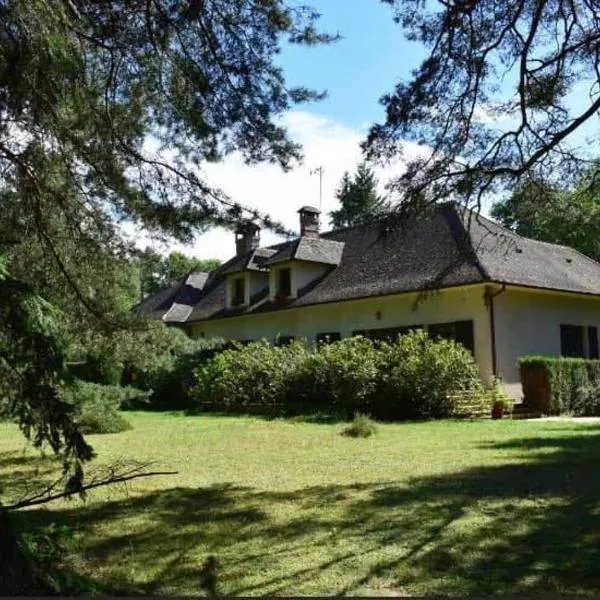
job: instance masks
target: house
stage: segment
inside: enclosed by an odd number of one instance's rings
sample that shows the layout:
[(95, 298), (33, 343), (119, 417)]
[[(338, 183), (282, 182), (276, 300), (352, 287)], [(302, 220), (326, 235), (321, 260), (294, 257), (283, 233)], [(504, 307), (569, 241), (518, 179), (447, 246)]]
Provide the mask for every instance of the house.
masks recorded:
[(271, 247), (261, 247), (258, 227), (250, 224), (235, 232), (236, 256), (210, 274), (192, 273), (173, 288), (146, 299), (133, 310), (185, 328), (194, 337), (216, 336), (243, 341), (264, 338), (282, 343), (295, 337), (318, 343), (360, 334), (379, 340), (420, 326), (433, 335), (456, 339), (474, 354), (484, 382), (500, 376), (508, 393), (517, 398), (521, 395), (518, 358), (529, 355), (598, 357), (598, 328), (600, 324), (600, 265), (573, 249), (523, 238), (485, 218), (451, 204), (437, 205), (428, 215), (406, 219), (396, 227), (384, 222), (321, 233), (319, 227), (319, 211), (307, 206), (300, 209), (300, 237)]

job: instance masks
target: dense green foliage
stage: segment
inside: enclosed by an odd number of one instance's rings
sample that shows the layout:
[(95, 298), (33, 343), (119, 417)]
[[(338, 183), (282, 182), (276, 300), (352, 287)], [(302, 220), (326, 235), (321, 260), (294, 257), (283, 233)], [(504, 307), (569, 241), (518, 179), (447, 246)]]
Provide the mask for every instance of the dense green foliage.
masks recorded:
[(93, 455), (74, 422), (72, 407), (60, 400), (57, 390), (69, 376), (63, 359), (80, 360), (91, 350), (105, 363), (106, 349), (116, 350), (120, 364), (131, 349), (140, 349), (147, 324), (122, 314), (139, 296), (139, 274), (130, 262), (132, 245), (123, 223), (155, 238), (189, 241), (200, 230), (214, 224), (232, 226), (251, 219), (275, 230), (284, 229), (255, 210), (247, 209), (204, 181), (200, 165), (237, 151), (248, 162), (270, 161), (287, 169), (301, 154), (276, 118), (293, 105), (320, 97), (315, 91), (287, 85), (275, 60), (283, 43), (315, 45), (334, 39), (315, 30), (318, 13), (278, 0), (268, 2), (213, 0), (209, 3), (181, 1), (113, 0), (106, 2), (35, 0), (0, 3), (0, 369), (1, 401), (37, 446), (47, 441), (64, 459), (76, 480), (83, 478), (83, 463)]
[(521, 376), (525, 394), (525, 400), (529, 401), (529, 385), (540, 386), (540, 379), (532, 381), (531, 377), (536, 375), (535, 371), (542, 371), (542, 380), (543, 390), (533, 389), (531, 393), (541, 392), (545, 399), (548, 414), (556, 415), (565, 414), (576, 416), (600, 416), (600, 360), (594, 360), (574, 358), (552, 358), (531, 356), (520, 360)]
[(483, 389), (477, 365), (472, 355), (461, 345), (450, 340), (438, 339), (432, 341), (422, 329), (408, 335), (400, 336), (396, 344), (384, 344), (381, 348), (381, 380), (372, 414), (394, 419), (429, 418), (442, 418), (454, 414), (457, 398), (465, 392), (476, 397), (483, 397)]
[(332, 227), (337, 228), (360, 225), (374, 221), (389, 212), (388, 203), (377, 193), (377, 180), (372, 170), (363, 162), (358, 167), (352, 179), (348, 172), (345, 173), (336, 193), (336, 200), (341, 204), (340, 208), (330, 212), (330, 219)]
[(538, 181), (529, 181), (511, 194), (507, 199), (493, 205), (491, 214), (505, 226), (524, 236), (542, 241), (569, 246), (596, 260), (600, 260), (600, 191), (597, 171), (594, 170), (581, 180), (575, 189), (567, 190)]
[(299, 341), (283, 347), (272, 347), (266, 340), (224, 351), (196, 371), (197, 383), (190, 393), (200, 407), (245, 412), (261, 412), (271, 414), (287, 414), (311, 411), (329, 411), (350, 416), (356, 411), (367, 412), (381, 419), (408, 419), (441, 418), (455, 415), (462, 394), (468, 394), (481, 403), (487, 403), (475, 361), (469, 352), (455, 342), (429, 339), (423, 330), (400, 336), (395, 343), (374, 343), (360, 336), (346, 339), (308, 351)]
[(144, 395), (143, 391), (130, 387), (122, 387), (118, 385), (105, 385), (83, 381), (78, 381), (61, 392), (62, 396), (67, 402), (75, 407), (75, 414), (74, 419), (81, 433), (86, 434), (116, 433), (130, 429), (130, 425), (120, 412), (121, 405), (133, 399), (139, 399)]
[(173, 286), (184, 277), (193, 271), (198, 272), (210, 272), (220, 266), (221, 261), (217, 259), (209, 259), (205, 260), (189, 257), (179, 252), (171, 252), (168, 256), (164, 256), (150, 248), (147, 248), (143, 251), (138, 252), (135, 261), (139, 269), (140, 279), (141, 297), (146, 297)]

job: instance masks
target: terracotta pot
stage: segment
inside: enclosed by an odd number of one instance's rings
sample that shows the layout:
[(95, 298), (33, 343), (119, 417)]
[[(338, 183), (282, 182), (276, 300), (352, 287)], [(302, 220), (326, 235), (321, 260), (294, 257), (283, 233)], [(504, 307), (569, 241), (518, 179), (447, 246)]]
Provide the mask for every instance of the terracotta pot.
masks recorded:
[(502, 418), (504, 411), (504, 403), (502, 402), (497, 402), (493, 405), (492, 412), (492, 419), (498, 419)]

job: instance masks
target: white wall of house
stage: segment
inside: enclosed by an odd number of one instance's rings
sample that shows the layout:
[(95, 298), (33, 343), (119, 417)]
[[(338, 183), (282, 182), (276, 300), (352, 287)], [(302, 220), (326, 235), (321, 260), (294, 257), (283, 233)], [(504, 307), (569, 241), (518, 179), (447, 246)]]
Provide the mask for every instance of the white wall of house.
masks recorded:
[(531, 355), (560, 356), (561, 351), (560, 324), (600, 327), (600, 299), (589, 296), (546, 291), (509, 288), (494, 298), (494, 305), (496, 336), (497, 367), (498, 375), (504, 380), (507, 391), (514, 396), (521, 396), (521, 391), (518, 359), (524, 356)]
[(300, 290), (310, 283), (315, 281), (327, 272), (332, 267), (319, 263), (309, 262), (307, 261), (292, 260), (279, 263), (273, 266), (269, 270), (269, 296), (272, 301), (275, 297), (278, 290), (277, 288), (279, 280), (279, 271), (282, 269), (290, 269), (291, 298), (296, 298), (298, 294), (298, 290)]
[(475, 285), (432, 292), (418, 301), (418, 295), (414, 293), (379, 297), (288, 309), (260, 314), (246, 315), (191, 324), (193, 336), (218, 337), (236, 340), (245, 340), (265, 338), (271, 341), (278, 336), (293, 336), (297, 339), (304, 338), (313, 343), (318, 333), (339, 332), (343, 338), (351, 336), (354, 331), (361, 330), (449, 322), (472, 319), (474, 323), (474, 337), (475, 355), (484, 381), (489, 382), (492, 376), (492, 358), (490, 338), (490, 316), (484, 300), (485, 285)]

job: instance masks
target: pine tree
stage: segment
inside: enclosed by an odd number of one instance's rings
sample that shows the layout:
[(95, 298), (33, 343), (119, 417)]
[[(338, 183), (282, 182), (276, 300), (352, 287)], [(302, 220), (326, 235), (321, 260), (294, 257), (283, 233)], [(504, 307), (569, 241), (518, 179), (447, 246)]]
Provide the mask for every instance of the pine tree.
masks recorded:
[(364, 224), (370, 222), (384, 215), (387, 210), (387, 202), (377, 194), (377, 180), (372, 170), (364, 162), (359, 165), (353, 179), (347, 171), (343, 177), (336, 193), (336, 198), (341, 204), (340, 208), (330, 213), (331, 225), (335, 228), (339, 228)]

